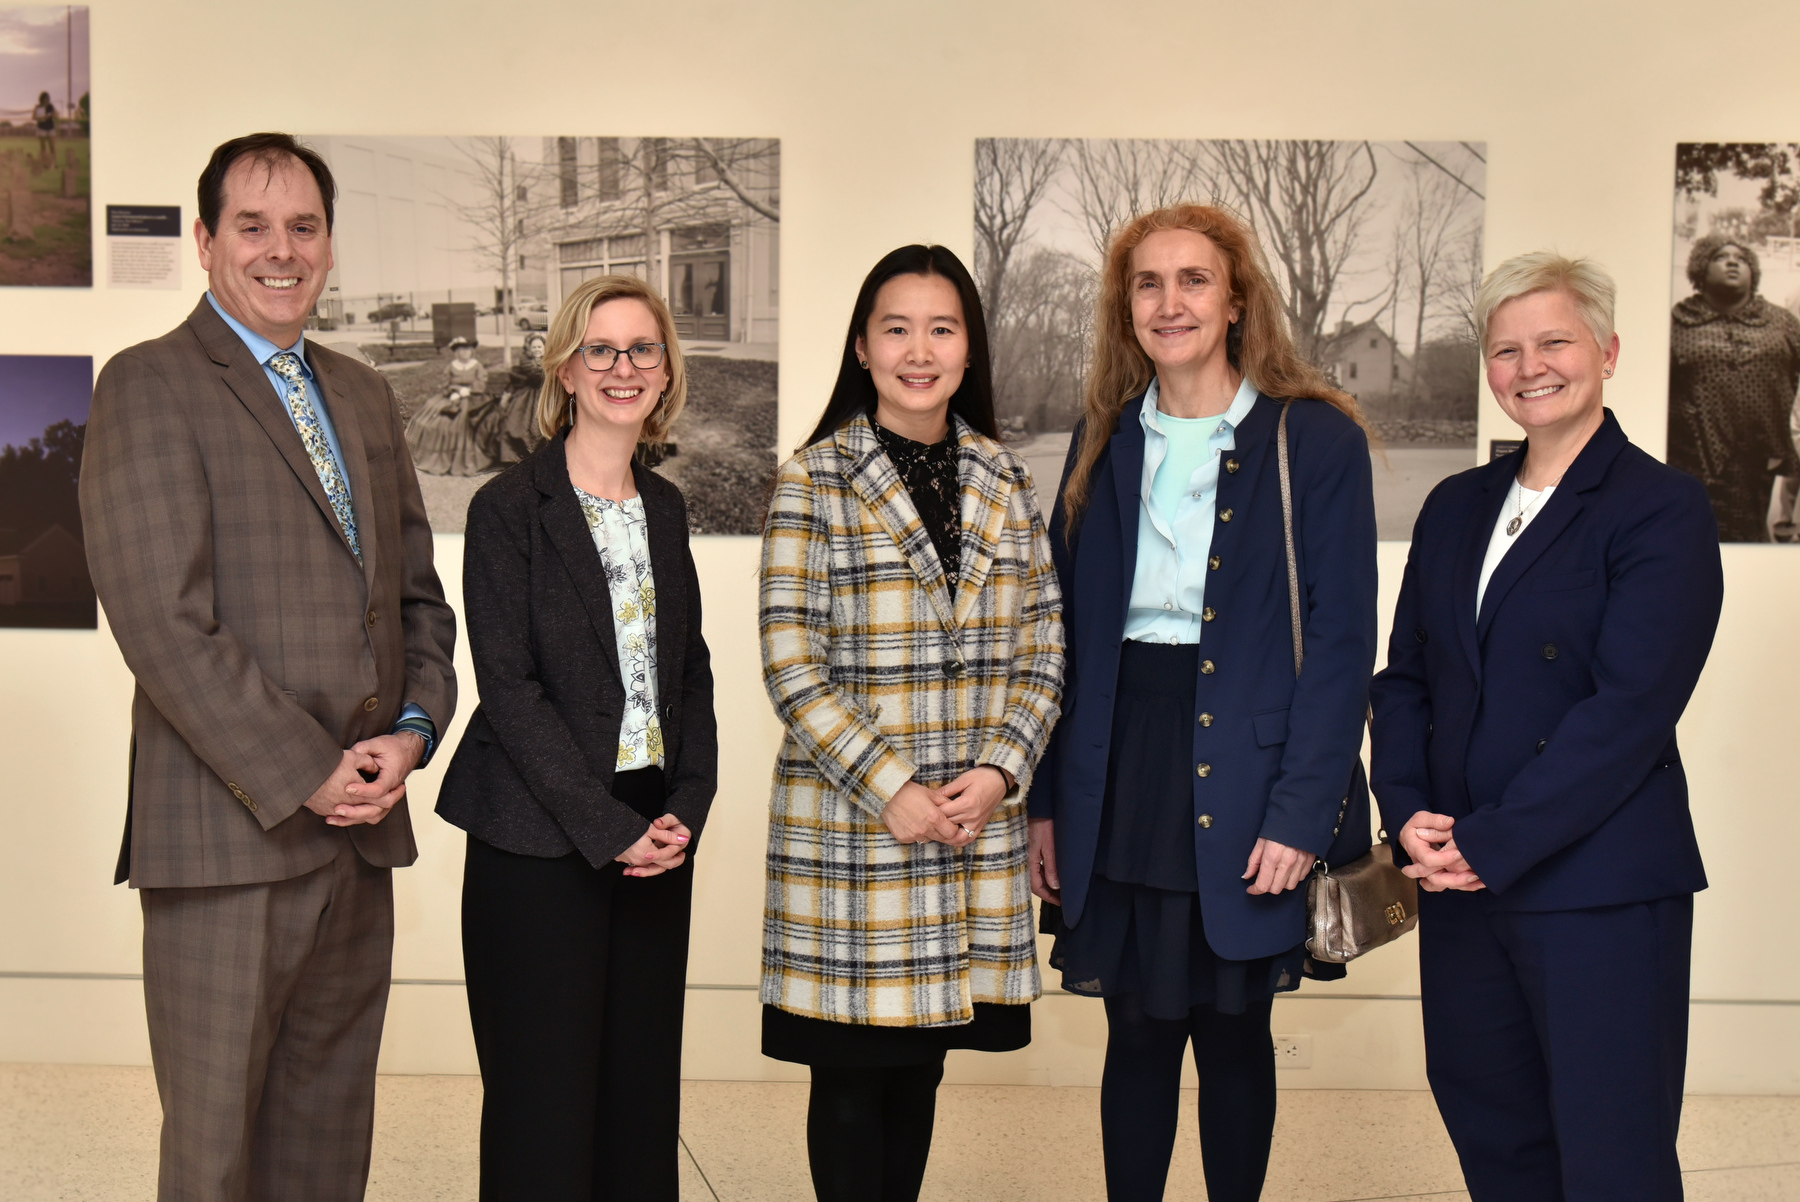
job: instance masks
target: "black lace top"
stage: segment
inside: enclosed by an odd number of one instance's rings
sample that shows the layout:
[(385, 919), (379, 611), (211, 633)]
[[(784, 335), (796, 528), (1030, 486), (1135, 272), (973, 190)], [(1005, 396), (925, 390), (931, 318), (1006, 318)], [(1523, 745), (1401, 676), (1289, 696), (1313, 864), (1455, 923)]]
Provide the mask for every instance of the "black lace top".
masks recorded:
[(959, 476), (959, 449), (954, 425), (944, 439), (934, 444), (917, 442), (872, 423), (882, 448), (898, 470), (943, 567), (952, 591), (959, 575), (961, 534)]

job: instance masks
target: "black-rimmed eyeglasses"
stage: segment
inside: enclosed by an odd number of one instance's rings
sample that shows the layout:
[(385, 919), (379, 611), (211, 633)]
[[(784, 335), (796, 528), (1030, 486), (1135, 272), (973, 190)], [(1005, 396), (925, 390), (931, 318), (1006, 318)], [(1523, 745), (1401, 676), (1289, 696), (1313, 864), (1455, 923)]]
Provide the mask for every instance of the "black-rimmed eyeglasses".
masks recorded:
[(659, 366), (663, 360), (666, 345), (662, 343), (638, 343), (625, 350), (602, 344), (582, 346), (578, 348), (584, 364), (592, 371), (603, 373), (613, 368), (620, 354), (626, 354), (634, 367), (641, 371), (649, 371)]

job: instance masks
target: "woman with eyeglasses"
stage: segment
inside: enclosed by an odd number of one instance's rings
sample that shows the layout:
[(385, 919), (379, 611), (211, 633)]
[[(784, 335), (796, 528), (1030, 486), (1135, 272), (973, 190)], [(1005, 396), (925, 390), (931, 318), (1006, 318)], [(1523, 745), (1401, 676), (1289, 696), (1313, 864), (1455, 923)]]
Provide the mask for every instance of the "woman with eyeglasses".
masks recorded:
[(679, 1072), (692, 882), (690, 856), (716, 789), (717, 744), (709, 654), (701, 633), (701, 603), (682, 493), (642, 463), (638, 448), (665, 440), (686, 399), (683, 361), (667, 305), (648, 285), (632, 277), (604, 276), (586, 281), (564, 301), (548, 332), (537, 419), (547, 443), (480, 489), (469, 506), (464, 555), (464, 610), (481, 699), (444, 780), (437, 812), (468, 832), (462, 922), (468, 1000), (484, 1085), (480, 1197), (484, 1200), (677, 1199)]

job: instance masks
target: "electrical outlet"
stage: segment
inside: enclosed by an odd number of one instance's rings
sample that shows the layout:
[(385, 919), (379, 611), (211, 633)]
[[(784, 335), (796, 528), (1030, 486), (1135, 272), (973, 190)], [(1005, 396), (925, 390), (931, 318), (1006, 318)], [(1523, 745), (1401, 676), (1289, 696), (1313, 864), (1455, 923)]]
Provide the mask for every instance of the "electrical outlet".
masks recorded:
[(1312, 1036), (1308, 1034), (1275, 1034), (1273, 1040), (1275, 1061), (1277, 1069), (1309, 1069), (1312, 1063)]

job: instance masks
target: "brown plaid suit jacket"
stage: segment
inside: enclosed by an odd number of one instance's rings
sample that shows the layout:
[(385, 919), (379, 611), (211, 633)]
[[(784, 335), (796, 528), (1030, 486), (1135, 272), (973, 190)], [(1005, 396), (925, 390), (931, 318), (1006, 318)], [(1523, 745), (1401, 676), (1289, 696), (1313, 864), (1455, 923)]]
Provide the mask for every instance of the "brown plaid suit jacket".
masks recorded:
[[(136, 680), (127, 825), (117, 878), (138, 887), (194, 887), (286, 880), (329, 863), (346, 834), (302, 806), (353, 742), (390, 731), (404, 703), (416, 702), (445, 733), (454, 712), (454, 619), (434, 570), (432, 537), (393, 393), (379, 373), (315, 344), (307, 352), (340, 442), (364, 555), (358, 566), (282, 400), (242, 341), (203, 298), (182, 327), (112, 357), (96, 382), (79, 484), (91, 574), (115, 638)], [(404, 800), (380, 825), (347, 828), (364, 860), (377, 867), (405, 866), (417, 856)]]

